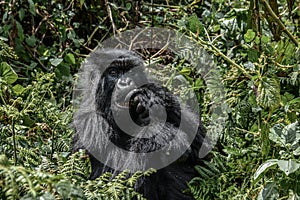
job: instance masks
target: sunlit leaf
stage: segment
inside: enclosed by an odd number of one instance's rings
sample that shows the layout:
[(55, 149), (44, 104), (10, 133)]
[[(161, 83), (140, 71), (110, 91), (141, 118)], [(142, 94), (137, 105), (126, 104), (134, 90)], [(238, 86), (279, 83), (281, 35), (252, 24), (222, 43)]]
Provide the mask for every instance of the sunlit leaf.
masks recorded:
[(272, 77), (263, 77), (260, 81), (258, 87), (258, 91), (257, 102), (261, 107), (266, 108), (264, 109), (270, 108), (270, 109), (278, 107), (280, 102), (280, 87), (279, 83), (276, 78)]
[(294, 146), (298, 144), (299, 144), (300, 138), (300, 128), (297, 121), (295, 122), (284, 127), (283, 127), (279, 124), (274, 125), (270, 130), (269, 138), (274, 142), (282, 146), (282, 147), (286, 147), (288, 143), (289, 145), (293, 147)]
[(278, 160), (279, 159), (272, 159), (267, 161), (261, 165), (260, 166), (257, 170), (254, 175), (254, 180), (256, 180), (261, 174), (274, 165), (277, 164)]
[(13, 87), (13, 91), (18, 95), (22, 93), (25, 89), (22, 85), (18, 84)]
[(0, 79), (1, 79), (5, 80), (7, 84), (11, 84), (15, 82), (18, 78), (18, 76), (9, 64), (5, 62), (1, 62), (3, 63), (0, 63)]
[(65, 61), (70, 63), (74, 65), (76, 64), (75, 56), (71, 53), (69, 53), (64, 57), (65, 59)]
[(291, 160), (279, 160), (278, 163), (279, 169), (284, 172), (287, 176), (292, 173), (298, 170), (300, 166), (300, 164), (295, 161)]
[(56, 58), (54, 59), (50, 59), (50, 61), (51, 65), (56, 66), (57, 66), (64, 60), (60, 58)]
[(256, 36), (256, 34), (252, 29), (248, 29), (245, 35), (244, 36), (245, 41), (248, 43), (254, 40), (255, 36)]

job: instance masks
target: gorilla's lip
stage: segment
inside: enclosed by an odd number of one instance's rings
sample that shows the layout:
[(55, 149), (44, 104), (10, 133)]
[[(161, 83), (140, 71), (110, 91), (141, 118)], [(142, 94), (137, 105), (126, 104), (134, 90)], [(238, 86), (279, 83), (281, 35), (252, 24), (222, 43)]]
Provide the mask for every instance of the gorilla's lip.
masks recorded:
[(134, 95), (140, 91), (137, 89), (132, 89), (134, 90), (130, 90), (127, 94), (124, 95), (116, 101), (115, 100), (115, 105), (119, 108), (124, 109), (128, 109), (130, 106), (130, 101), (131, 97), (136, 96)]

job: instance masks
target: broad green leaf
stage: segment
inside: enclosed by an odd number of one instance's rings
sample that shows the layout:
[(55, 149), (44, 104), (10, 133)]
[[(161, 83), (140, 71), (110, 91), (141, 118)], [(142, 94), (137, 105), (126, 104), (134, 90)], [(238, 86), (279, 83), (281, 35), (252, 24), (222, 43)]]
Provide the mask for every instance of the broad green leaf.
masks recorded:
[(269, 182), (271, 183), (267, 183), (265, 187), (261, 190), (257, 198), (257, 200), (278, 200), (279, 198), (278, 188), (276, 184), (277, 183)]
[(259, 167), (256, 171), (254, 175), (254, 180), (256, 180), (261, 174), (274, 165), (277, 164), (278, 160), (279, 159), (270, 159), (272, 160), (267, 160), (266, 162), (259, 166)]
[[(56, 75), (60, 76), (69, 76), (70, 74), (70, 67), (69, 66), (65, 64), (62, 64), (58, 66), (57, 69), (59, 72), (60, 73)], [(57, 74), (57, 71), (56, 72)]]
[(279, 160), (278, 163), (279, 169), (284, 172), (287, 176), (292, 173), (298, 170), (300, 166), (300, 164), (295, 161), (291, 160)]
[(284, 135), (286, 139), (286, 143), (288, 143), (292, 145), (298, 144), (298, 143), (300, 139), (300, 126), (299, 128), (298, 123), (297, 121), (284, 127), (283, 132)]
[(66, 62), (68, 62), (75, 65), (76, 63), (76, 61), (74, 55), (72, 53), (68, 53), (64, 58)]
[(35, 16), (36, 14), (35, 6), (33, 0), (28, 0), (29, 6), (29, 11), (31, 14)]
[(60, 58), (53, 58), (55, 59), (50, 59), (50, 61), (51, 65), (56, 66), (57, 66), (64, 60)]
[(18, 78), (18, 76), (9, 64), (5, 62), (1, 62), (3, 63), (0, 63), (0, 79), (1, 79), (5, 80), (7, 84), (11, 84), (15, 82)]
[(20, 95), (25, 89), (22, 85), (18, 84), (13, 87), (13, 91), (18, 95)]
[(279, 124), (274, 125), (271, 129), (270, 127), (269, 139), (278, 144), (282, 146), (286, 145), (285, 144), (285, 137), (284, 139), (282, 129), (284, 128)]
[(27, 44), (31, 47), (34, 47), (36, 42), (36, 40), (35, 36), (29, 36), (31, 37), (27, 37), (25, 40)]
[(256, 34), (252, 29), (248, 29), (245, 35), (244, 36), (245, 41), (248, 43), (254, 40), (255, 36), (256, 36)]
[(270, 37), (263, 35), (261, 38), (262, 43), (267, 44), (270, 42)]
[(258, 90), (257, 103), (262, 107), (266, 109), (268, 108), (272, 109), (278, 107), (280, 102), (280, 87), (279, 83), (276, 78), (272, 77), (263, 77), (260, 81), (258, 86)]
[(300, 138), (300, 128), (298, 123), (297, 121), (295, 122), (284, 127), (283, 127), (279, 124), (274, 125), (270, 130), (269, 139), (278, 144), (282, 146), (282, 147), (286, 147), (288, 143), (289, 145), (293, 147), (296, 148), (298, 147), (295, 145), (299, 144)]
[(298, 103), (300, 103), (300, 97), (296, 98), (290, 101), (289, 103), (290, 105)]

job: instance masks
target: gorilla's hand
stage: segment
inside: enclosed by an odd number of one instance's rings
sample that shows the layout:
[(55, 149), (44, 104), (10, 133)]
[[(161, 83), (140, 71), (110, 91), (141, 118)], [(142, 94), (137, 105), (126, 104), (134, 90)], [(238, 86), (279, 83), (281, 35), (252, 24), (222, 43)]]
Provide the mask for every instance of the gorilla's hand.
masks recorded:
[(129, 104), (129, 111), (132, 118), (135, 123), (141, 126), (145, 126), (149, 124), (150, 122), (150, 117), (149, 113), (150, 109), (149, 100), (146, 96), (140, 93), (138, 93), (132, 98)]

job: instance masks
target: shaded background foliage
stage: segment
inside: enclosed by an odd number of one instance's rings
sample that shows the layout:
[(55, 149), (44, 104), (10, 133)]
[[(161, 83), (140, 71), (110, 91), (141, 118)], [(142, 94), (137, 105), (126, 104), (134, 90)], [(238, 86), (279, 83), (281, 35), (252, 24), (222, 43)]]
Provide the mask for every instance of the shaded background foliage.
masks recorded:
[[(299, 72), (300, 68), (299, 31), (300, 15), (299, 0), (256, 0), (246, 1), (224, 0), (165, 0), (139, 1), (126, 0), (118, 1), (71, 0), (67, 1), (53, 0), (2, 0), (0, 4), (0, 129), (0, 199), (7, 199), (97, 199), (130, 199), (134, 196), (143, 198), (133, 190), (133, 186), (136, 180), (143, 175), (150, 175), (153, 171), (127, 176), (127, 171), (111, 181), (109, 173), (96, 180), (86, 182), (89, 166), (88, 158), (81, 152), (70, 156), (69, 153), (72, 130), (69, 126), (72, 116), (72, 87), (81, 62), (99, 43), (114, 34), (140, 26), (150, 26), (165, 27), (181, 31), (215, 56), (215, 62), (222, 75), (222, 82), (225, 84), (229, 115), (225, 129), (209, 161), (205, 161), (205, 165), (196, 167), (199, 173), (189, 184), (189, 191), (198, 199), (300, 199), (299, 176), (300, 133), (299, 120), (300, 105)], [(205, 91), (205, 82), (183, 61), (177, 61), (166, 66), (177, 71), (191, 82), (201, 104), (203, 121), (210, 119), (210, 97)], [(164, 64), (166, 55), (159, 55)]]

